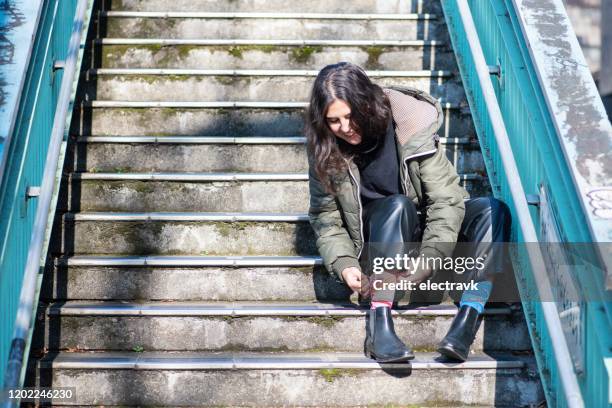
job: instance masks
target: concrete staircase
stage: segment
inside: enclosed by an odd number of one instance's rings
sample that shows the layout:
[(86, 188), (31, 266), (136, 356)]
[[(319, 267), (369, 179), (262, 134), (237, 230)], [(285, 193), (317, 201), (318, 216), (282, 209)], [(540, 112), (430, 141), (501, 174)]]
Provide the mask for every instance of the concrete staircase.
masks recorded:
[(380, 366), (362, 355), (366, 316), (348, 290), (322, 268), (308, 221), (307, 159), (301, 130), (303, 109), (316, 72), (326, 64), (343, 60), (361, 64), (380, 85), (412, 85), (441, 98), (447, 118), (439, 136), (467, 188), (475, 196), (491, 193), (438, 1), (232, 0), (108, 0), (101, 3), (80, 85), (82, 100), (75, 112), (51, 247), (54, 257), (45, 274), (28, 378), (29, 385), (76, 388), (76, 405), (344, 406), (526, 406), (544, 400), (520, 306), (489, 307), (468, 361), (461, 364), (442, 362), (434, 349), (450, 325), (457, 308), (449, 301), (427, 306), (411, 304), (396, 311), (396, 331), (418, 354), (411, 364)]

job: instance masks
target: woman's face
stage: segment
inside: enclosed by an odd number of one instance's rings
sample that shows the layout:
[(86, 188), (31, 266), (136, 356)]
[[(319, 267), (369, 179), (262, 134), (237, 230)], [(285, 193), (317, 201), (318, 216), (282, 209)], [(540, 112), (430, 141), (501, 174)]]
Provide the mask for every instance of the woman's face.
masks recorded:
[(361, 135), (356, 132), (351, 126), (351, 109), (347, 103), (336, 98), (329, 106), (326, 116), (326, 120), (329, 127), (335, 135), (336, 137), (340, 138), (353, 145), (358, 145), (361, 141)]

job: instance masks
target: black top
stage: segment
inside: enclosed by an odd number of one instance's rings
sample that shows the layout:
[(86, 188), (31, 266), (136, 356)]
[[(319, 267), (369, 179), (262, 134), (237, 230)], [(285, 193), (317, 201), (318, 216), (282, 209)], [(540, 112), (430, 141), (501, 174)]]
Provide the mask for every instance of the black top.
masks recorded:
[(380, 198), (395, 194), (402, 194), (401, 182), (399, 168), (399, 163), (395, 133), (392, 119), (390, 119), (386, 134), (375, 149), (365, 154), (360, 154), (356, 160), (356, 163), (359, 169), (361, 182), (360, 189), (362, 203), (364, 206), (371, 201)]

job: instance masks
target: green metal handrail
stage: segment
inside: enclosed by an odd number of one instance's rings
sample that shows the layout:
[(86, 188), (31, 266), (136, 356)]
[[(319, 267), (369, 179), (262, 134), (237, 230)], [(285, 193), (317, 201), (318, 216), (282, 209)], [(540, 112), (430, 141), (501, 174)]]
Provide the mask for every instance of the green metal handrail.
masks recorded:
[(76, 86), (93, 0), (49, 0), (43, 2), (35, 39), (10, 144), (6, 147), (8, 154), (0, 191), (0, 229), (2, 248), (0, 254), (0, 297), (2, 304), (0, 339), (0, 377), (5, 388), (14, 388), (22, 385), (38, 299), (41, 271), (45, 264), (49, 236), (54, 214), (63, 158), (76, 90)]
[[(594, 243), (608, 241), (612, 234), (610, 223), (589, 208), (589, 194), (598, 187), (610, 188), (612, 181), (604, 174), (597, 178), (602, 185), (591, 186), (581, 178), (579, 156), (572, 155), (576, 139), (589, 136), (597, 140), (599, 149), (612, 146), (612, 130), (585, 64), (561, 3), (557, 0), (524, 1), (520, 0), (442, 0), (442, 5), (494, 194), (509, 204), (514, 220), (520, 220), (529, 212), (528, 223), (536, 226), (536, 236), (527, 233), (522, 222), (513, 224), (513, 240), (519, 242)], [(573, 274), (581, 298), (564, 301), (557, 293), (559, 282), (548, 265), (535, 269), (527, 255), (534, 244), (523, 244), (527, 251), (521, 251), (513, 259), (517, 281), (547, 401), (549, 406), (572, 406), (603, 407), (611, 403), (608, 391), (610, 380), (605, 366), (611, 362), (610, 297), (606, 269), (596, 245), (582, 246), (593, 253), (581, 254), (594, 261), (594, 266)], [(503, 151), (499, 141), (498, 119), (492, 117), (486, 96), (487, 81), (507, 132), (512, 151)], [(478, 66), (463, 15), (466, 8), (473, 23), (476, 40), (481, 46), (484, 57)], [(559, 331), (559, 322), (573, 312), (579, 313), (572, 322), (579, 328), (573, 333)], [(525, 209), (526, 196), (519, 197), (512, 185), (519, 182), (523, 195), (538, 196), (539, 208)], [(570, 98), (564, 82), (580, 82), (580, 98)], [(581, 123), (580, 131), (587, 134), (575, 134), (577, 125), (571, 121), (574, 116), (591, 118), (590, 124)], [(590, 155), (593, 175), (605, 158), (595, 153)], [(520, 165), (511, 174), (505, 163), (509, 156)], [(542, 295), (542, 281), (555, 282), (549, 286), (554, 295)], [(484, 69), (494, 76), (483, 81), (477, 72)], [(538, 38), (548, 49), (538, 51)], [(573, 71), (565, 72), (565, 65), (576, 67)]]

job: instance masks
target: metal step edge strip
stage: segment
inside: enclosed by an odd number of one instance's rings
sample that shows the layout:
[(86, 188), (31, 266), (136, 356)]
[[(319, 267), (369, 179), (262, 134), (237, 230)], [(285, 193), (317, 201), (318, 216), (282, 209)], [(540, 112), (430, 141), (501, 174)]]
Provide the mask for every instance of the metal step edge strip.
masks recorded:
[[(256, 101), (202, 101), (198, 102), (192, 101), (127, 101), (102, 100), (82, 102), (82, 107), (101, 108), (184, 108), (190, 109), (199, 108), (249, 108), (272, 109), (301, 109), (305, 108), (310, 104), (307, 102), (278, 102)], [(440, 101), (440, 104), (443, 109), (457, 109), (461, 108), (460, 104)]]
[(306, 137), (244, 137), (200, 136), (81, 136), (77, 138), (77, 142), (84, 143), (148, 143), (171, 144), (297, 144), (302, 145), (306, 143)]
[[(217, 70), (195, 69), (147, 69), (125, 68), (99, 68), (97, 69), (91, 69), (87, 72), (91, 75), (178, 75), (193, 76), (267, 76), (301, 76), (316, 77), (320, 71), (314, 70)], [(365, 71), (369, 77), (404, 77), (427, 78), (445, 78), (453, 76), (453, 72), (446, 70), (394, 71), (374, 70), (376, 71)]]
[(118, 17), (125, 18), (191, 18), (214, 19), (316, 19), (361, 20), (429, 20), (438, 19), (437, 15), (428, 13), (399, 13), (395, 14), (379, 13), (350, 13), (346, 14), (334, 13), (290, 13), (268, 12), (172, 12), (122, 11), (106, 11), (100, 13), (101, 16), (114, 18)]
[(357, 47), (366, 46), (387, 46), (391, 47), (396, 46), (427, 46), (431, 47), (442, 46), (448, 46), (449, 42), (434, 40), (298, 40), (294, 39), (290, 40), (266, 40), (244, 39), (179, 39), (147, 38), (104, 38), (95, 40), (96, 43), (106, 45), (191, 45), (196, 46), (253, 45), (290, 46), (353, 46)]
[[(234, 212), (230, 213), (220, 212), (78, 212), (76, 213), (68, 212), (63, 214), (64, 221), (109, 221), (113, 222), (130, 221), (167, 221), (190, 222), (213, 221), (224, 222), (309, 222), (309, 217), (307, 213), (292, 213)], [(421, 215), (421, 211), (417, 209), (417, 214)]]
[[(359, 308), (355, 305), (337, 306), (332, 307), (320, 304), (272, 305), (240, 305), (235, 302), (198, 302), (171, 302), (123, 303), (69, 302), (50, 304), (47, 308), (47, 315), (52, 316), (166, 316), (170, 317), (189, 316), (258, 317), (262, 316), (269, 317), (295, 316), (300, 317), (324, 316), (337, 317), (345, 316), (350, 317), (363, 316), (367, 314), (367, 309)], [(441, 307), (422, 307), (414, 309), (393, 310), (392, 314), (396, 316), (438, 316), (442, 317), (455, 316), (458, 309), (453, 305)], [(486, 308), (484, 314), (494, 316), (511, 314), (510, 308)]]
[(164, 212), (132, 213), (98, 212), (82, 212), (80, 213), (65, 213), (63, 216), (66, 221), (191, 221), (195, 222), (200, 221), (213, 221), (236, 222), (246, 221), (263, 222), (305, 222), (309, 220), (308, 214), (282, 213), (225, 213), (221, 212), (217, 213), (211, 212), (204, 213)]
[(308, 181), (308, 173), (89, 173), (85, 172), (83, 173), (71, 173), (72, 179), (89, 180), (126, 180), (159, 181)]
[[(92, 173), (84, 172), (82, 173), (72, 173), (71, 177), (76, 180), (129, 180), (152, 181), (253, 181), (308, 181), (308, 173), (153, 173)], [(463, 173), (458, 175), (461, 181), (475, 181), (487, 178), (483, 176), (475, 173)]]
[(128, 267), (137, 267), (141, 266), (158, 267), (304, 267), (322, 265), (322, 260), (320, 256), (152, 256), (90, 256), (83, 255), (79, 256), (73, 256), (66, 258), (59, 258), (56, 260), (58, 265), (78, 267), (103, 266)]
[(157, 370), (228, 370), (247, 369), (254, 370), (277, 369), (285, 370), (308, 369), (316, 370), (320, 369), (347, 368), (377, 370), (382, 367), (426, 370), (433, 369), (522, 369), (526, 366), (524, 361), (511, 359), (506, 360), (493, 358), (486, 355), (471, 356), (468, 360), (462, 363), (441, 362), (434, 359), (437, 355), (433, 353), (416, 353), (416, 358), (409, 363), (381, 365), (361, 354), (355, 353), (321, 353), (286, 355), (282, 357), (263, 354), (246, 356), (235, 353), (225, 353), (220, 355), (208, 356), (203, 353), (190, 353), (180, 357), (177, 353), (173, 353), (171, 357), (160, 353), (156, 353), (149, 355), (142, 353), (136, 356), (123, 355), (116, 353), (90, 353), (86, 354), (60, 353), (50, 361), (42, 359), (38, 361), (39, 367), (43, 368), (64, 369), (110, 369)]
[[(225, 137), (203, 136), (81, 136), (77, 138), (77, 142), (82, 143), (126, 143), (130, 144), (134, 143), (151, 144), (275, 144), (296, 144), (301, 145), (306, 143), (306, 137)], [(477, 144), (476, 141), (468, 137), (446, 137), (440, 136), (440, 143), (447, 145)]]

